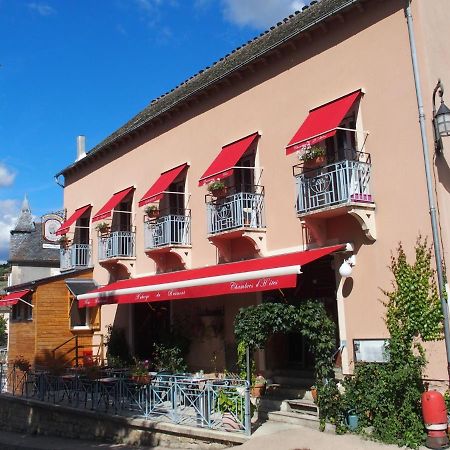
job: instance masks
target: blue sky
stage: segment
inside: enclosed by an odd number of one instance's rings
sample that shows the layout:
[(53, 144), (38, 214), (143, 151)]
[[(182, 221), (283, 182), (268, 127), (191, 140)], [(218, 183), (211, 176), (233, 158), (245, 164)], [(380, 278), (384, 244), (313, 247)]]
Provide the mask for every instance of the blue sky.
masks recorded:
[(0, 261), (7, 259), (9, 231), (14, 225), (24, 194), (28, 196), (33, 214), (37, 217), (62, 208), (62, 189), (55, 184), (53, 175), (74, 161), (76, 154), (76, 135), (86, 134), (88, 150), (94, 146), (146, 106), (149, 102), (291, 13), (304, 7), (304, 2), (293, 0), (33, 0), (0, 0)]

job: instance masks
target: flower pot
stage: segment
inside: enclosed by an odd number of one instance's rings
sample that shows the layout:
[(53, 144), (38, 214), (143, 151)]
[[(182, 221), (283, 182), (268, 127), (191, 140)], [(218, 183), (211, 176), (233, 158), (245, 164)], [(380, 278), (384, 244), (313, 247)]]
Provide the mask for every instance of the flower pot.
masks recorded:
[(147, 212), (147, 216), (151, 219), (154, 219), (159, 217), (159, 210), (157, 209), (155, 209)]
[(222, 418), (222, 423), (225, 430), (230, 431), (234, 431), (239, 430), (241, 429), (241, 425), (237, 422), (232, 414), (228, 412), (224, 412)]
[(222, 198), (226, 197), (227, 191), (226, 187), (221, 187), (223, 188), (213, 189), (212, 188), (211, 193), (214, 197), (218, 198)]
[(151, 381), (151, 376), (149, 375), (132, 375), (131, 377), (132, 381), (136, 383), (137, 384), (149, 384)]
[(305, 169), (314, 169), (326, 165), (326, 156), (322, 155), (324, 156), (319, 156), (313, 159), (305, 160), (303, 165)]
[(264, 385), (256, 385), (251, 387), (251, 396), (257, 398), (259, 398), (265, 394), (266, 387), (265, 383)]
[(317, 388), (311, 388), (310, 390), (312, 398), (313, 398), (314, 403), (317, 403), (318, 394), (317, 392)]

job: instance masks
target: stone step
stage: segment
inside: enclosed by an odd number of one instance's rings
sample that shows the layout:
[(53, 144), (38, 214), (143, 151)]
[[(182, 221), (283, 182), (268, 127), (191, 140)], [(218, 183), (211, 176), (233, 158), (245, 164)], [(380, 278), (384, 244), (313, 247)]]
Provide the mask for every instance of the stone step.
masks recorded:
[(312, 398), (310, 390), (310, 386), (305, 387), (293, 386), (276, 384), (272, 384), (267, 386), (266, 393), (266, 397), (276, 398), (281, 399), (307, 399), (312, 400)]
[(285, 386), (299, 387), (308, 388), (315, 384), (315, 378), (312, 376), (300, 376), (280, 375), (276, 375), (272, 377), (273, 383)]
[(318, 408), (316, 404), (310, 400), (297, 399), (293, 400), (285, 400), (291, 412), (297, 412), (318, 417)]
[[(318, 430), (320, 427), (320, 423), (319, 418), (305, 414), (295, 412), (283, 411), (279, 411), (275, 412), (270, 412), (267, 414), (268, 420), (272, 422), (285, 423), (302, 426)], [(335, 433), (335, 426), (327, 423), (325, 426), (325, 431), (328, 432)]]
[(319, 417), (290, 411), (274, 411), (267, 414), (269, 421), (287, 423), (297, 425), (302, 425), (311, 428), (315, 429), (319, 429)]

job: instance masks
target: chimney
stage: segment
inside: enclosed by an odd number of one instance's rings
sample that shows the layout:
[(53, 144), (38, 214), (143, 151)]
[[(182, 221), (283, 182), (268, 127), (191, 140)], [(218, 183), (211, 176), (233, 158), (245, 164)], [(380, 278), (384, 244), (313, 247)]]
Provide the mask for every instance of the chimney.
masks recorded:
[(78, 161), (85, 157), (86, 156), (85, 147), (85, 139), (86, 139), (84, 135), (80, 135), (78, 136), (77, 137), (77, 156), (76, 161)]

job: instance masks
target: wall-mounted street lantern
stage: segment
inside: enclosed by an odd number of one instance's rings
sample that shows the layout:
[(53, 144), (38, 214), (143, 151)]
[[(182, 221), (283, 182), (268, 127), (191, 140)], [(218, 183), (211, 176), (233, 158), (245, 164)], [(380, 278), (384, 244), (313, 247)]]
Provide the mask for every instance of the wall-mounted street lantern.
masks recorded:
[[(435, 147), (436, 152), (440, 153), (443, 149), (442, 137), (450, 136), (450, 110), (445, 104), (443, 100), (444, 88), (442, 84), (440, 78), (437, 84), (433, 91), (433, 124)], [(435, 100), (436, 94), (437, 92), (441, 99), (441, 104), (438, 110), (436, 112)]]

